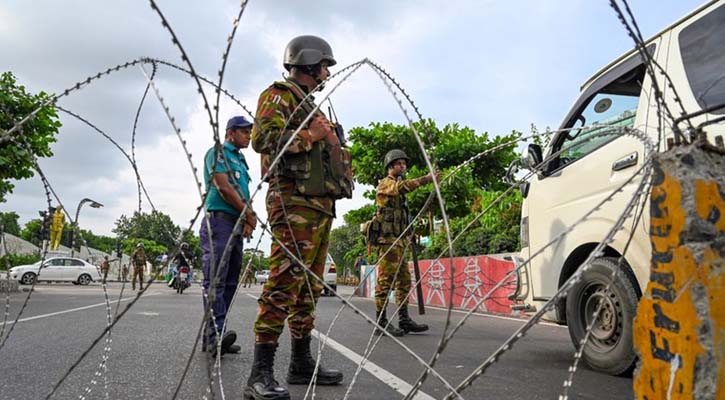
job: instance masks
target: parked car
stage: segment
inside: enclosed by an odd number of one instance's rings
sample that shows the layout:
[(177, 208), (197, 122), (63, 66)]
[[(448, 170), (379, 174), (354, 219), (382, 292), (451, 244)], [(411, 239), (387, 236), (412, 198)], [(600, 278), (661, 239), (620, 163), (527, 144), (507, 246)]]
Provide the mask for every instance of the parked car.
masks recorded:
[(98, 267), (83, 260), (78, 258), (64, 257), (53, 257), (44, 261), (42, 265), (40, 261), (30, 265), (17, 266), (10, 269), (10, 274), (11, 278), (17, 280), (22, 284), (30, 285), (36, 281), (66, 281), (82, 285), (87, 285), (95, 280), (101, 281), (101, 276)]
[[(640, 129), (656, 142), (661, 132), (656, 128), (663, 120), (656, 108), (652, 81), (640, 54), (633, 50), (611, 62), (583, 85), (579, 97), (563, 120), (561, 128), (544, 150), (536, 144), (529, 144), (522, 158), (526, 169), (532, 170), (543, 161), (543, 155), (556, 155), (522, 185), (521, 253), (515, 260), (519, 265), (541, 249), (546, 248), (519, 272), (519, 283), (512, 298), (521, 302), (516, 308), (531, 313), (543, 307), (590, 255), (616, 221), (641, 180), (637, 178), (618, 195), (602, 205), (593, 218), (586, 219), (555, 246), (546, 246), (632, 175), (645, 161), (643, 144), (629, 135), (600, 135), (610, 129), (626, 126)], [(615, 375), (628, 372), (637, 364), (633, 344), (633, 322), (639, 300), (650, 279), (651, 247), (649, 213), (645, 212), (635, 230), (631, 230), (632, 220), (627, 221), (622, 229), (606, 246), (564, 298), (559, 300), (545, 318), (567, 325), (573, 342), (578, 343), (583, 339), (593, 311), (601, 304), (604, 311), (593, 324), (592, 333), (582, 353), (583, 360), (595, 370)], [(725, 103), (722, 74), (725, 63), (725, 0), (709, 2), (647, 40), (645, 48), (663, 71), (656, 74), (657, 79), (664, 79), (665, 72), (672, 82), (659, 81), (659, 88), (667, 88), (666, 103), (674, 111), (700, 114), (691, 119), (694, 126), (722, 117), (723, 111), (710, 107)], [(725, 132), (723, 124), (702, 125), (711, 143)], [(667, 139), (673, 138), (672, 128), (665, 124), (659, 150), (666, 150)], [(622, 269), (608, 290), (604, 292), (613, 271)], [(670, 87), (677, 88), (677, 97), (670, 94)], [(623, 253), (623, 262), (617, 262)]]
[[(328, 252), (327, 256), (324, 273), (323, 277), (325, 282), (334, 290), (337, 291), (337, 279), (336, 264)], [(323, 295), (332, 295), (326, 287), (323, 292)]]
[(255, 276), (257, 283), (262, 284), (266, 283), (268, 279), (270, 274), (270, 270), (261, 270), (256, 273)]

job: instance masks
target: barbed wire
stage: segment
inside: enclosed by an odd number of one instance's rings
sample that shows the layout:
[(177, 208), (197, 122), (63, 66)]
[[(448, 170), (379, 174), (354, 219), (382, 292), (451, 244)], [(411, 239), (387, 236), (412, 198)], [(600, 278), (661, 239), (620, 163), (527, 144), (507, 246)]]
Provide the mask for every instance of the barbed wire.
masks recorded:
[[(450, 330), (454, 293), (456, 288), (454, 284), (457, 274), (455, 270), (453, 260), (454, 254), (453, 245), (457, 239), (473, 225), (496, 204), (518, 186), (513, 184), (464, 227), (459, 234), (452, 238), (447, 216), (445, 202), (440, 190), (441, 184), (471, 163), (487, 154), (491, 149), (480, 153), (460, 164), (444, 178), (439, 182), (434, 174), (433, 184), (434, 190), (429, 197), (421, 211), (410, 223), (404, 232), (396, 240), (400, 240), (422, 213), (433, 201), (437, 200), (443, 218), (447, 244), (447, 248), (437, 257), (436, 262), (442, 257), (444, 252), (448, 252), (451, 261), (450, 286), (450, 295), (447, 310), (446, 320), (443, 332), (431, 361), (427, 362), (420, 357), (396, 338), (384, 332), (383, 336), (389, 337), (425, 367), (424, 371), (405, 398), (412, 398), (422, 385), (429, 373), (439, 379), (450, 391), (446, 398), (458, 397), (462, 398), (459, 393), (465, 389), (492, 364), (530, 329), (552, 305), (557, 300), (565, 293), (591, 264), (591, 262), (612, 239), (632, 213), (637, 214), (637, 206), (644, 195), (646, 185), (650, 184), (647, 177), (651, 168), (651, 157), (652, 147), (650, 143), (643, 165), (630, 178), (584, 216), (551, 241), (522, 264), (508, 274), (495, 285), (454, 327)], [(556, 295), (546, 303), (544, 307), (523, 325), (493, 354), (470, 375), (455, 388), (451, 385), (434, 369), (435, 363), (445, 349), (447, 344), (470, 315), (481, 306), (485, 300), (491, 299), (494, 292), (503, 286), (508, 284), (510, 278), (517, 270), (524, 267), (545, 249), (558, 241), (595, 212), (606, 202), (622, 191), (625, 186), (641, 175), (645, 175), (637, 189), (611, 230), (592, 252), (579, 270), (566, 282), (562, 285)], [(227, 40), (227, 46), (222, 58), (222, 66), (219, 72), (219, 80), (217, 84), (198, 75), (194, 69), (185, 51), (168, 22), (154, 1), (150, 0), (151, 7), (159, 16), (165, 29), (172, 35), (172, 43), (180, 50), (182, 59), (188, 66), (188, 70), (174, 64), (149, 58), (140, 59), (108, 69), (104, 72), (80, 82), (60, 95), (51, 97), (43, 106), (52, 104), (60, 110), (86, 123), (112, 142), (129, 160), (136, 174), (140, 214), (142, 201), (141, 192), (143, 190), (151, 206), (155, 210), (149, 195), (146, 191), (137, 168), (135, 156), (135, 138), (138, 119), (149, 88), (153, 88), (155, 93), (174, 129), (193, 172), (194, 178), (202, 201), (186, 232), (190, 231), (200, 214), (203, 207), (206, 194), (202, 190), (201, 184), (196, 174), (197, 170), (191, 159), (191, 154), (182, 138), (180, 129), (176, 126), (175, 121), (154, 83), (157, 65), (165, 65), (189, 74), (196, 82), (198, 90), (203, 99), (205, 109), (209, 116), (209, 121), (214, 134), (215, 152), (215, 160), (217, 159), (219, 139), (218, 127), (219, 119), (219, 105), (221, 93), (225, 93), (251, 115), (251, 112), (238, 101), (227, 91), (221, 87), (228, 57), (238, 25), (246, 5), (248, 1), (242, 1), (238, 17), (234, 20), (232, 32)], [(94, 80), (98, 79), (102, 76), (129, 66), (139, 64), (148, 82), (136, 114), (132, 134), (131, 157), (111, 138), (86, 120), (75, 114), (56, 105), (58, 99), (84, 87)], [(403, 113), (421, 150), (426, 166), (431, 173), (435, 172), (434, 166), (428, 155), (424, 143), (395, 90), (396, 88), (409, 103), (419, 118), (423, 131), (426, 127), (425, 121), (412, 99), (407, 93), (389, 73), (377, 64), (365, 58), (344, 68), (335, 75), (340, 74), (344, 71), (348, 72), (332, 90), (320, 103), (321, 104), (351, 75), (355, 72), (364, 64), (369, 66), (383, 82)], [(102, 361), (90, 382), (79, 398), (84, 398), (91, 393), (92, 388), (100, 377), (104, 378), (106, 398), (108, 395), (107, 366), (108, 355), (111, 350), (111, 329), (147, 290), (155, 279), (151, 277), (145, 289), (139, 292), (134, 300), (128, 304), (120, 315), (118, 314), (123, 288), (119, 297), (116, 310), (117, 318), (112, 318), (109, 299), (104, 282), (103, 287), (106, 300), (107, 318), (107, 325), (101, 334), (71, 367), (56, 385), (47, 398), (51, 397), (78, 364), (93, 348), (104, 335), (107, 341), (103, 351)], [(343, 303), (328, 329), (328, 333), (318, 348), (318, 355), (314, 373), (316, 377), (323, 349), (332, 328), (344, 309), (348, 306), (354, 312), (376, 328), (387, 328), (379, 325), (379, 321), (374, 321), (363, 313), (349, 301), (352, 296), (346, 299), (337, 293), (322, 279), (304, 264), (298, 248), (296, 255), (274, 236), (267, 224), (261, 222), (262, 233), (257, 242), (255, 250), (259, 248), (263, 234), (267, 232), (280, 246), (286, 252), (288, 257), (293, 260), (304, 268), (308, 288), (312, 291), (312, 286), (309, 281), (310, 275)], [(641, 53), (647, 54), (639, 29), (626, 1), (622, 1), (631, 20), (631, 28), (615, 1), (611, 0), (611, 4)], [(569, 370), (569, 376), (565, 382), (563, 398), (567, 397), (577, 366), (594, 324), (597, 319), (602, 306), (601, 302), (596, 310), (577, 351), (572, 366)], [(687, 116), (681, 102), (669, 77), (653, 58), (643, 55), (647, 63), (647, 69), (652, 81), (653, 87), (657, 85), (655, 69), (665, 76), (669, 86), (675, 94), (674, 100), (682, 110), (681, 118)], [(317, 105), (314, 110), (308, 114), (305, 120), (294, 132), (289, 139), (279, 150), (263, 180), (269, 177), (282, 155), (302, 128), (319, 108)], [(3, 335), (9, 313), (9, 292), (6, 301), (6, 307), (2, 330), (0, 336), (4, 340), (0, 344), (0, 351), (26, 307), (35, 286), (36, 279), (27, 295), (15, 322), (4, 338)], [(42, 107), (39, 107), (13, 126), (10, 130), (0, 133), (0, 143), (18, 139), (14, 133), (18, 132), (23, 125), (33, 118)], [(206, 311), (190, 356), (188, 360), (180, 381), (174, 393), (173, 398), (177, 397), (182, 382), (190, 366), (211, 306), (210, 304)], [(226, 330), (227, 320), (224, 320), (224, 327), (221, 332), (217, 332), (217, 356), (215, 360), (216, 372), (222, 398), (225, 397), (222, 379), (220, 358), (221, 334)], [(382, 336), (370, 347), (374, 333), (370, 337), (362, 360), (346, 391), (345, 398), (349, 395), (360, 370), (369, 357)], [(229, 261), (232, 240), (230, 236), (218, 263), (213, 262), (211, 276), (216, 278), (220, 267)], [(661, 113), (660, 108), (664, 109), (670, 123), (675, 122), (672, 112), (667, 108), (667, 103), (658, 87), (655, 87), (655, 95), (658, 107), (658, 117)], [(213, 114), (202, 88), (201, 81), (215, 87), (216, 101)], [(55, 195), (52, 187), (43, 174), (36, 162), (36, 167), (46, 190), (49, 206), (51, 201), (51, 192)], [(246, 204), (232, 231), (236, 233), (243, 226), (242, 217), (248, 206)], [(314, 377), (308, 386), (305, 399), (312, 389), (312, 397), (315, 398), (315, 387), (316, 381)], [(520, 138), (496, 147), (498, 149), (509, 147), (526, 139)], [(247, 263), (241, 275), (243, 280), (250, 271), (253, 256)], [(212, 303), (217, 279), (211, 279), (212, 284), (209, 293), (212, 298), (208, 303)], [(208, 375), (209, 384), (207, 392), (213, 398), (215, 393), (212, 388), (212, 376)], [(151, 75), (147, 74), (143, 67), (143, 63), (151, 63), (153, 68)], [(639, 132), (625, 129), (623, 134), (633, 136), (640, 139)], [(613, 271), (612, 278), (604, 290), (607, 291), (619, 272), (618, 268)], [(252, 199), (263, 188), (260, 182), (247, 204), (251, 205)], [(562, 150), (557, 153), (553, 153), (538, 166), (544, 165), (558, 155)], [(632, 237), (630, 234), (624, 253), (619, 257), (622, 261)], [(233, 306), (240, 288), (237, 288), (229, 308)], [(3, 244), (6, 245), (3, 228), (0, 226), (0, 234), (3, 238)], [(635, 216), (633, 223), (635, 228), (640, 216)], [(690, 129), (694, 129), (688, 118), (681, 120), (689, 123)], [(676, 137), (678, 133), (676, 123), (673, 123)], [(211, 234), (211, 226), (205, 217), (207, 226)], [(644, 207), (640, 207), (639, 212), (641, 217)], [(81, 230), (74, 220), (75, 229)], [(226, 157), (222, 154), (225, 165), (227, 162)], [(87, 246), (86, 241), (81, 238), (82, 243)], [(314, 304), (316, 300), (310, 291)], [(212, 251), (212, 260), (217, 260), (214, 256)], [(41, 262), (45, 259), (45, 250)], [(716, 118), (714, 123), (721, 122)], [(423, 277), (415, 283), (419, 284)], [(663, 133), (662, 128), (657, 131)], [(535, 172), (531, 171), (529, 177)], [(60, 205), (59, 198), (55, 196)], [(662, 118), (657, 118), (660, 123)], [(397, 278), (397, 270), (394, 283)], [(430, 136), (428, 141), (432, 142)], [(561, 130), (550, 133), (560, 132)]]
[[(136, 136), (139, 118), (147, 95), (150, 88), (150, 83), (148, 83), (145, 88), (137, 109), (134, 119), (131, 138), (131, 159), (133, 168), (137, 178), (138, 204), (138, 212), (141, 213), (142, 209), (141, 186), (141, 182), (138, 173), (138, 168), (136, 160), (135, 148)], [(152, 61), (152, 67), (151, 80), (157, 72), (157, 64)]]

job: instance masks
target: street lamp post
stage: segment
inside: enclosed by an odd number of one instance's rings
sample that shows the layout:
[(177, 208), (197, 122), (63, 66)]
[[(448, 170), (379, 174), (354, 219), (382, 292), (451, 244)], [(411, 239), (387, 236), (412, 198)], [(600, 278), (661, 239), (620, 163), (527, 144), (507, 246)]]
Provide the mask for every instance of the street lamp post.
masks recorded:
[(76, 210), (75, 217), (72, 224), (72, 228), (69, 234), (69, 246), (71, 249), (71, 257), (75, 256), (74, 255), (74, 235), (76, 230), (79, 227), (78, 222), (79, 215), (81, 207), (86, 203), (90, 203), (91, 208), (100, 208), (104, 205), (100, 203), (88, 198), (83, 198), (79, 203)]

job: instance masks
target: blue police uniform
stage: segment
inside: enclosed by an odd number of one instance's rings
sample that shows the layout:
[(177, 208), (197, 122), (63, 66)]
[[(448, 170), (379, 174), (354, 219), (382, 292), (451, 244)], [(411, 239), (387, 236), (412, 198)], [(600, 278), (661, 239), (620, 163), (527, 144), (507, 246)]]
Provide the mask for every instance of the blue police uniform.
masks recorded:
[[(243, 243), (241, 233), (232, 237), (234, 226), (241, 212), (225, 201), (211, 180), (213, 173), (222, 173), (228, 176), (231, 184), (246, 203), (250, 201), (248, 167), (244, 155), (232, 144), (225, 141), (220, 152), (213, 147), (206, 152), (204, 163), (204, 177), (208, 194), (204, 204), (207, 214), (201, 224), (200, 233), (200, 241), (203, 252), (202, 261), (203, 270), (204, 310), (206, 310), (208, 301), (212, 301), (212, 316), (207, 325), (204, 344), (207, 349), (215, 345), (216, 332), (222, 332), (229, 306), (238, 286), (242, 265)], [(227, 123), (227, 129), (251, 127), (252, 123), (241, 117), (234, 117)], [(228, 262), (224, 264), (220, 263), (225, 247), (230, 242), (230, 256)], [(213, 275), (217, 278), (217, 285), (212, 298), (209, 293)]]

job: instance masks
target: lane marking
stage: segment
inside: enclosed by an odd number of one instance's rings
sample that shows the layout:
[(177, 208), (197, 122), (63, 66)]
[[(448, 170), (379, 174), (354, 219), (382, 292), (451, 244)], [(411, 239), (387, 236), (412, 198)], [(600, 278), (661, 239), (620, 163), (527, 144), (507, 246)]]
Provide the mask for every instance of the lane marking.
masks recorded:
[[(375, 377), (405, 397), (414, 387), (407, 382), (398, 377), (369, 360), (361, 367)], [(350, 360), (355, 364), (362, 364), (363, 357), (336, 341), (330, 338), (324, 334), (314, 329), (311, 334), (321, 341), (326, 340), (328, 346), (332, 348)], [(419, 390), (413, 398), (415, 400), (433, 400), (435, 398)]]
[[(99, 303), (81, 307), (66, 310), (45, 314), (40, 315), (31, 317), (23, 318), (16, 322), (24, 322), (55, 316), (73, 312), (75, 312), (106, 305), (106, 301), (101, 303)], [(135, 296), (121, 299), (121, 302), (132, 300), (137, 297)], [(111, 308), (119, 300), (114, 300), (110, 302)], [(149, 293), (143, 297), (156, 295), (158, 293)], [(15, 321), (7, 321), (7, 324), (11, 324), (15, 323)]]
[[(365, 363), (362, 368), (373, 376), (404, 396), (408, 394), (413, 389), (412, 385), (376, 364), (368, 359)], [(333, 349), (350, 360), (357, 365), (362, 364), (363, 357), (352, 350), (313, 328), (311, 333), (317, 339), (321, 341), (326, 340), (327, 346)], [(435, 400), (435, 398), (422, 391), (418, 391), (418, 393), (414, 396), (414, 400)], [(258, 298), (247, 292), (248, 297), (255, 299)]]

